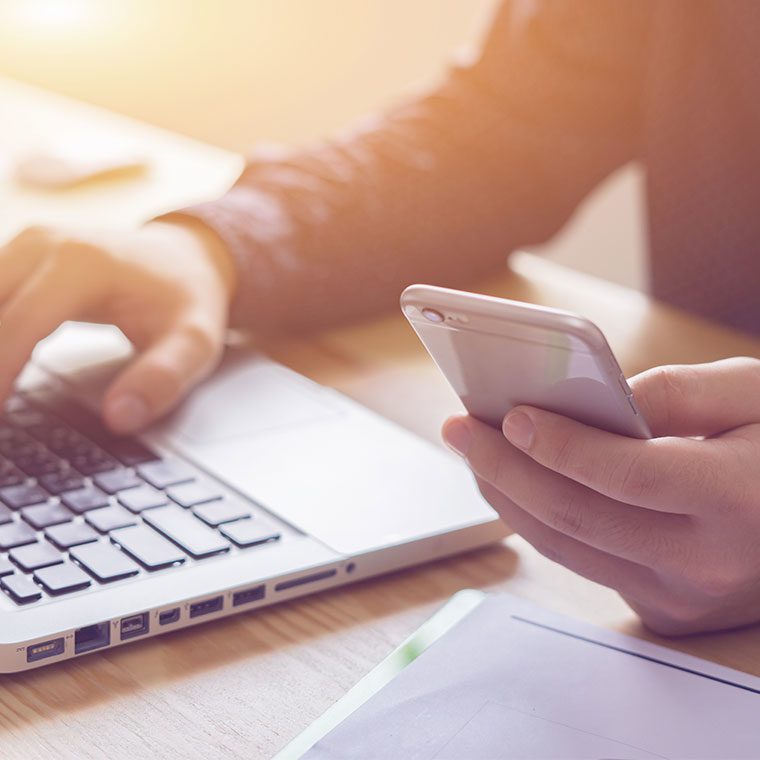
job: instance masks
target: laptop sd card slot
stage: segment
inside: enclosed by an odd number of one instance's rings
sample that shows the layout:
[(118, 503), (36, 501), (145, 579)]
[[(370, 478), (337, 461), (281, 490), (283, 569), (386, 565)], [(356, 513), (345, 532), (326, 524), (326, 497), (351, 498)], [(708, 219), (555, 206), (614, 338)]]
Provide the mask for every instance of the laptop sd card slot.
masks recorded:
[(337, 575), (337, 569), (333, 568), (326, 570), (295, 578), (283, 581), (275, 585), (275, 592), (284, 591), (289, 589), (295, 587), (317, 582)]

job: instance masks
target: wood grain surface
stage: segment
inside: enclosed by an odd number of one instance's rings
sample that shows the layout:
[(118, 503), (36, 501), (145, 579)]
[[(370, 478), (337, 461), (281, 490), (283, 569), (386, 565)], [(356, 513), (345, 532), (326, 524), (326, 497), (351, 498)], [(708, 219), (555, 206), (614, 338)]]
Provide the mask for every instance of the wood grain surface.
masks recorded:
[[(581, 579), (538, 555), (517, 536), (493, 547), (337, 590), (22, 674), (0, 677), (0, 757), (17, 760), (58, 757), (88, 758), (269, 758), (335, 701), (455, 592), (465, 587), (507, 591), (592, 622), (650, 638), (615, 593)], [(239, 171), (240, 157), (11, 82), (0, 81), (0, 147), (11, 161), (22, 150), (63, 130), (89, 129), (124, 135), (142, 145), (154, 161), (150, 173), (123, 183), (94, 183), (64, 196), (19, 189), (8, 175), (0, 179), (0, 238), (31, 222), (79, 224), (133, 224), (159, 210), (220, 193)], [(571, 309), (591, 317), (602, 327), (628, 375), (655, 364), (703, 361), (740, 354), (760, 356), (760, 342), (650, 302), (644, 296), (521, 254), (512, 258), (509, 272), (481, 286), (484, 292)], [(421, 435), (436, 441), (443, 418), (460, 407), (399, 315), (394, 314), (376, 322), (344, 329), (315, 339), (267, 346), (275, 358), (321, 382), (327, 383)], [(760, 676), (760, 628), (664, 642), (677, 648)]]

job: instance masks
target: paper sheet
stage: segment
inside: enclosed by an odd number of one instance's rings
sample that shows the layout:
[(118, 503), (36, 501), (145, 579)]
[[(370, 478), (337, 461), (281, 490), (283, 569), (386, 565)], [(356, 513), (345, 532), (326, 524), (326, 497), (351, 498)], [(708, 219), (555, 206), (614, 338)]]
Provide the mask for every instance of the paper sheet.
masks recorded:
[(616, 633), (607, 631), (560, 616), (513, 597), (498, 595), (488, 598), (305, 755), (308, 760), (389, 758), (450, 760), (486, 758), (627, 758), (633, 760), (656, 758), (760, 758), (760, 679)]

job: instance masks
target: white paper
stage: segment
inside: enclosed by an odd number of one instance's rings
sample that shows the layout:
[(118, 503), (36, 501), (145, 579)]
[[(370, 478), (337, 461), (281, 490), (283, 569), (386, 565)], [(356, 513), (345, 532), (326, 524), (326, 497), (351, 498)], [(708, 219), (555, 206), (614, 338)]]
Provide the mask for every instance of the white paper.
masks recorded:
[(565, 618), (513, 597), (495, 594), (486, 600), (306, 754), (308, 760), (390, 758), (451, 760), (487, 758), (624, 758), (632, 760), (655, 758), (760, 758), (760, 679), (629, 637)]

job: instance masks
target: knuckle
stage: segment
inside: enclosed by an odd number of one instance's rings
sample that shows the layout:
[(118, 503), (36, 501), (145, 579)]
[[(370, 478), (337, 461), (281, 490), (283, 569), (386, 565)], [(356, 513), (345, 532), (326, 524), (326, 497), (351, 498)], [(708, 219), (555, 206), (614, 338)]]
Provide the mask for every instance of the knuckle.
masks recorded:
[(569, 493), (551, 510), (549, 517), (549, 523), (551, 527), (570, 537), (576, 537), (583, 533), (585, 528), (584, 511), (576, 495)]
[(704, 630), (705, 623), (717, 609), (714, 601), (706, 599), (683, 588), (669, 584), (665, 586), (659, 585), (657, 592), (649, 597), (645, 604), (626, 599), (629, 604), (637, 613), (646, 627), (658, 635), (667, 636), (680, 636)]
[(690, 584), (699, 595), (709, 604), (720, 601), (732, 596), (744, 587), (746, 580), (744, 572), (737, 562), (731, 558), (726, 557), (721, 563), (699, 563), (690, 579)]
[(54, 235), (53, 230), (42, 225), (31, 225), (22, 230), (12, 241), (13, 245), (21, 247), (30, 247), (39, 245), (48, 242)]
[(88, 271), (94, 266), (99, 265), (103, 258), (103, 249), (94, 243), (75, 236), (67, 236), (58, 242), (55, 249), (55, 264), (66, 269), (73, 268), (79, 271), (84, 270)]
[(671, 407), (683, 407), (692, 398), (699, 395), (702, 382), (702, 376), (696, 367), (688, 365), (670, 365), (662, 368), (661, 381), (665, 390), (666, 399)]
[(579, 469), (579, 464), (577, 456), (577, 450), (578, 442), (568, 435), (563, 435), (557, 442), (553, 449), (549, 466), (559, 472), (565, 473), (571, 471), (575, 472)]
[(651, 458), (645, 457), (640, 454), (633, 454), (616, 462), (610, 467), (607, 479), (607, 490), (614, 496), (624, 501), (637, 501), (646, 500), (654, 493), (658, 479), (658, 470), (656, 462)]
[(194, 352), (205, 360), (212, 360), (220, 357), (222, 350), (222, 341), (209, 326), (196, 321), (189, 321), (182, 326), (182, 332), (185, 338), (192, 347)]
[(665, 529), (661, 527), (645, 529), (641, 525), (639, 530), (630, 531), (628, 537), (628, 549), (632, 552), (637, 552), (641, 555), (648, 566), (667, 576), (678, 576), (683, 572), (683, 568), (689, 564), (695, 551), (683, 531), (683, 526), (675, 527), (675, 520), (672, 525)]
[(656, 609), (638, 612), (644, 625), (655, 634), (666, 637), (674, 637), (686, 635), (700, 630), (705, 614), (701, 608), (691, 602), (683, 600), (673, 600), (661, 609)]
[[(745, 520), (757, 510), (757, 497), (756, 484), (748, 478), (736, 477), (727, 477), (725, 462), (707, 455), (694, 462), (685, 464), (681, 476), (684, 482), (690, 483), (695, 493), (710, 494), (710, 502), (715, 514), (735, 520)], [(711, 453), (705, 448), (705, 454)]]
[(667, 365), (654, 368), (645, 373), (636, 383), (637, 398), (651, 408), (653, 418), (662, 420), (666, 429), (673, 420), (682, 418), (700, 391), (702, 377), (696, 367), (688, 365)]

